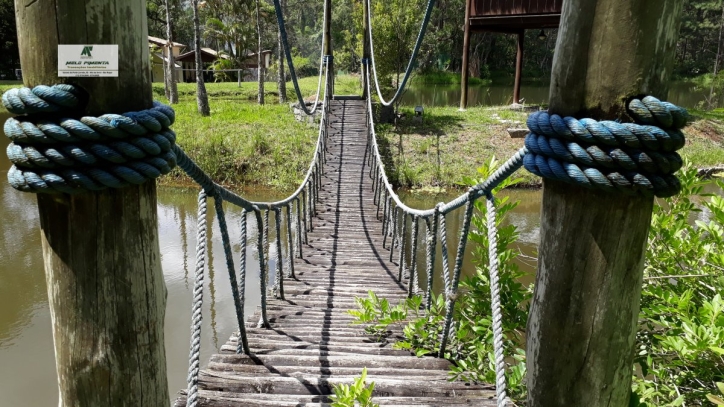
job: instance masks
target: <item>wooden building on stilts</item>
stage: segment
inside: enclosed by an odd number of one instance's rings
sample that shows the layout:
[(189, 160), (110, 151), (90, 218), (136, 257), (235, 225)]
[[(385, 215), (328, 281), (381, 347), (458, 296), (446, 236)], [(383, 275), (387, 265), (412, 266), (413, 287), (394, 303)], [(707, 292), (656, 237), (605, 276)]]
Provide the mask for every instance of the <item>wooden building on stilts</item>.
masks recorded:
[(464, 30), (463, 59), (461, 87), (462, 88), (460, 109), (467, 108), (468, 75), (468, 57), (471, 32), (491, 32), (507, 34), (518, 34), (517, 48), (516, 69), (514, 87), (513, 103), (518, 103), (520, 99), (520, 89), (523, 63), (524, 37), (525, 30), (530, 29), (540, 30), (558, 28), (560, 19), (563, 0), (466, 0), (466, 14)]

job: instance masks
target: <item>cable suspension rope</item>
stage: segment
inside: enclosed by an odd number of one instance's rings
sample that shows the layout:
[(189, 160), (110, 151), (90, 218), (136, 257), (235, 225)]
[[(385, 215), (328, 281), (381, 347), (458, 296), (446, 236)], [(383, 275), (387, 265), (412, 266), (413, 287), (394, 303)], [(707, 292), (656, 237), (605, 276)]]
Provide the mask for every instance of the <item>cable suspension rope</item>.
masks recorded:
[(410, 58), (403, 78), (401, 84), (398, 84), (398, 89), (391, 99), (387, 101), (383, 98), (377, 74), (373, 41), (371, 6), (371, 0), (364, 0), (367, 11), (368, 19), (368, 25), (367, 29), (369, 42), (371, 63), (376, 91), (381, 104), (385, 106), (389, 106), (396, 102), (402, 94), (410, 76), (420, 48), (422, 44), (431, 15), (435, 4), (435, 0), (428, 0), (425, 14), (421, 24), (413, 51)]
[[(279, 0), (273, 0), (278, 26), (280, 31), (285, 54), (287, 62), (297, 98), (301, 108), (306, 115), (313, 115), (317, 110), (320, 94), (322, 80), (323, 66), (325, 63), (324, 47), (325, 49), (325, 35), (322, 36), (322, 42), (320, 54), (320, 59), (319, 76), (317, 89), (314, 104), (311, 110), (307, 108), (299, 86), (297, 77), (289, 45), (288, 40), (283, 13)], [(326, 30), (326, 19), (323, 18), (323, 34)], [(326, 1), (323, 10), (326, 15)], [(325, 86), (325, 97), (328, 90)], [(326, 72), (325, 76), (329, 74)]]

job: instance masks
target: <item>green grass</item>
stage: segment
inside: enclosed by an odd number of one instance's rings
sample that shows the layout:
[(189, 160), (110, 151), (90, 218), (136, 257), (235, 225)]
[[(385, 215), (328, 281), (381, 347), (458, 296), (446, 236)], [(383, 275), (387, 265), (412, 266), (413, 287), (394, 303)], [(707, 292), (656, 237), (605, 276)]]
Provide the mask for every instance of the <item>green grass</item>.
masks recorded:
[[(381, 149), (386, 158), (386, 167), (392, 170), (388, 173), (393, 183), (399, 186), (426, 189), (438, 187), (446, 188), (459, 186), (465, 176), (477, 177), (476, 169), (492, 156), (504, 161), (523, 146), (523, 139), (511, 139), (505, 129), (522, 126), (526, 117), (524, 113), (498, 108), (480, 107), (470, 108), (463, 112), (453, 107), (430, 107), (425, 110), (423, 124), (415, 123), (411, 120), (412, 109), (408, 108), (401, 109), (405, 116), (397, 128), (389, 124), (381, 124), (376, 127)], [(519, 170), (517, 175), (523, 177), (525, 182), (531, 184), (536, 183), (537, 179), (529, 173)], [(502, 124), (498, 120), (507, 120), (520, 121), (520, 125)]]
[[(177, 143), (217, 182), (227, 185), (257, 184), (287, 190), (296, 188), (305, 175), (312, 157), (318, 129), (296, 121), (288, 106), (270, 103), (263, 106), (248, 102), (219, 99), (210, 99), (211, 117), (203, 117), (198, 114), (195, 98), (185, 95), (175, 107), (176, 113), (176, 122), (173, 127), (178, 136)], [(178, 169), (163, 182), (175, 184), (189, 181)]]
[[(22, 81), (21, 81), (0, 80), (0, 94), (1, 94), (10, 89), (13, 88), (22, 86)], [(2, 107), (0, 107), (0, 110), (2, 110)]]
[[(228, 97), (232, 97), (249, 100), (256, 100), (258, 91), (258, 86), (257, 82), (242, 82), (240, 85), (236, 82), (206, 82), (207, 92), (210, 98)], [(361, 94), (361, 85), (359, 82), (359, 76), (353, 75), (342, 75), (335, 78), (335, 94)], [(318, 81), (318, 76), (299, 79), (300, 90), (304, 99), (313, 98), (316, 93)], [(269, 100), (275, 102), (278, 100), (278, 88), (276, 82), (265, 82), (265, 97), (269, 97)], [(196, 94), (196, 83), (178, 83), (178, 91), (180, 96), (192, 96)], [(153, 89), (155, 97), (160, 98), (164, 97), (164, 87), (162, 83), (153, 83)], [(296, 101), (296, 95), (292, 82), (287, 82), (287, 99), (291, 102)], [(320, 98), (322, 97), (324, 90), (324, 82), (322, 86)]]
[[(453, 107), (430, 107), (425, 110), (423, 124), (411, 122), (412, 111), (409, 107), (401, 109), (405, 116), (397, 128), (389, 124), (377, 124), (377, 130), (389, 177), (397, 186), (426, 189), (459, 187), (464, 176), (477, 177), (476, 169), (493, 155), (500, 162), (505, 161), (523, 146), (523, 139), (510, 139), (506, 128), (524, 128), (527, 114), (502, 108), (474, 107), (462, 112)], [(694, 121), (684, 130), (688, 142), (680, 152), (681, 156), (690, 161), (697, 167), (708, 167), (724, 164), (724, 108), (700, 115), (696, 111)], [(521, 169), (515, 175), (523, 178), (524, 185), (540, 185), (539, 178)], [(521, 124), (500, 123), (500, 119), (517, 121)]]

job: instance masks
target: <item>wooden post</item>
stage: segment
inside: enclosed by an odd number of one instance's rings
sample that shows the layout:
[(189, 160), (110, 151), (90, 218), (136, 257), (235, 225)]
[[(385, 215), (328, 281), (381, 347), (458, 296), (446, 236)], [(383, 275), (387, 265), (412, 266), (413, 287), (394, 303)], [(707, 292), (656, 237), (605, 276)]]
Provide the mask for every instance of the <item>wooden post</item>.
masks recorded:
[(514, 86), (513, 104), (519, 103), (520, 99), (520, 93), (521, 81), (523, 65), (524, 43), (524, 35), (525, 31), (521, 30), (518, 34), (517, 45), (516, 68)]
[[(528, 407), (567, 406), (628, 406), (631, 388), (632, 366), (642, 280), (643, 259), (653, 204), (652, 198), (594, 191), (546, 179), (543, 193), (538, 271), (527, 331), (527, 363)], [(665, 98), (672, 66), (683, 0), (579, 0), (564, 2), (551, 82), (550, 112), (561, 115), (602, 119), (624, 118), (624, 103), (627, 97), (644, 94)]]
[[(60, 398), (59, 406), (167, 406), (169, 402), (163, 329), (166, 299), (166, 289), (162, 272), (157, 231), (156, 188), (154, 181), (142, 185), (104, 192), (74, 195), (58, 194), (38, 194), (38, 203), (42, 232), (42, 244), (53, 333)], [(26, 86), (64, 82), (78, 85), (89, 93), (89, 101), (85, 114), (120, 113), (152, 107), (152, 97), (149, 66), (145, 0), (16, 0), (15, 4), (23, 79)], [(117, 44), (119, 48), (119, 78), (57, 78), (57, 44)]]
[[(333, 50), (331, 36), (331, 22), (332, 4), (331, 0), (325, 0), (325, 30), (324, 34), (325, 38), (325, 45), (324, 54), (333, 57)], [(333, 59), (329, 61), (330, 89), (333, 95), (334, 94), (333, 90), (334, 78), (334, 63)]]
[(465, 10), (464, 33), (461, 79), (461, 92), (460, 111), (467, 109), (468, 95), (468, 76), (469, 54), (470, 32), (470, 14), (471, 0), (466, 0)]
[[(369, 0), (364, 0), (363, 3), (363, 58), (370, 59), (369, 28), (370, 21), (366, 2)], [(372, 96), (367, 94), (367, 74), (365, 70), (366, 69), (363, 65), (361, 69), (362, 74), (363, 94), (363, 99)]]

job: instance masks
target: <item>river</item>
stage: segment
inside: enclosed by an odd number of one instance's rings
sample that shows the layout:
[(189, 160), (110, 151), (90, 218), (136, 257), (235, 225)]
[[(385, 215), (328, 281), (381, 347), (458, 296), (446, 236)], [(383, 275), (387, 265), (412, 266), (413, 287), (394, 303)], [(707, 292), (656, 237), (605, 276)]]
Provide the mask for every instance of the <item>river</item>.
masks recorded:
[[(414, 84), (403, 95), (402, 104), (410, 106), (421, 105), (425, 107), (442, 106), (459, 106), (461, 92), (460, 85), (424, 85)], [(513, 86), (508, 84), (493, 84), (491, 85), (470, 85), (468, 92), (468, 106), (494, 106), (507, 105), (512, 102)], [(709, 90), (700, 88), (690, 82), (679, 81), (671, 83), (667, 101), (686, 108), (696, 108), (704, 103), (709, 94)], [(525, 99), (525, 104), (547, 104), (549, 95), (549, 86), (545, 84), (522, 84), (521, 89), (521, 98)], [(718, 96), (717, 106), (724, 105), (724, 96)]]

